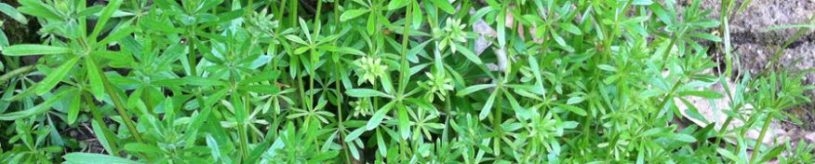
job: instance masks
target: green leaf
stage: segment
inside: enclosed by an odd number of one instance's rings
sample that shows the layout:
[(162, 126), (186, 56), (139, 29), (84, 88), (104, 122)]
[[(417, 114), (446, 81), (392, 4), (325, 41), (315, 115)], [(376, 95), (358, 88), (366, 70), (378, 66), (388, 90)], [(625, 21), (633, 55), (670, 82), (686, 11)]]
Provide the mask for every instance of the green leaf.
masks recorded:
[(696, 138), (691, 135), (679, 133), (671, 135), (670, 134), (670, 138), (674, 139), (674, 140), (688, 143), (692, 143), (697, 141)]
[(786, 146), (784, 145), (779, 145), (777, 146), (764, 154), (763, 154), (762, 158), (758, 161), (760, 163), (769, 161), (779, 156), (781, 152), (783, 152), (786, 148)]
[(409, 138), (411, 134), (410, 127), (410, 118), (407, 113), (408, 109), (401, 105), (400, 104), (398, 111), (397, 110), (398, 116), (398, 128), (400, 132), (402, 139), (406, 139), (405, 140)]
[(618, 70), (614, 67), (606, 64), (601, 64), (597, 66), (599, 67), (598, 68), (602, 70), (613, 72), (615, 72)]
[(302, 45), (307, 45), (308, 43), (306, 41), (299, 37), (294, 35), (287, 35), (284, 37), (291, 41), (295, 42)]
[[(95, 120), (93, 120), (92, 119), (91, 124), (94, 134), (99, 142), (102, 146), (107, 152), (114, 152), (116, 151), (112, 149), (111, 145), (113, 145), (107, 137), (105, 131), (102, 129), (105, 128), (105, 127)], [(79, 97), (81, 96), (77, 96), (75, 97)]]
[(79, 59), (79, 57), (74, 57), (55, 69), (53, 69), (53, 72), (45, 77), (41, 82), (37, 84), (36, 88), (34, 88), (36, 94), (41, 95), (48, 92), (67, 76), (68, 72), (75, 66)]
[(651, 0), (633, 0), (632, 4), (635, 5), (649, 5), (653, 4), (653, 1)]
[(16, 21), (22, 23), (22, 24), (26, 24), (27, 23), (27, 19), (18, 11), (13, 7), (5, 3), (0, 3), (0, 12), (2, 12)]
[(104, 28), (107, 23), (107, 22), (111, 17), (114, 12), (118, 10), (123, 0), (110, 0), (103, 10), (98, 19), (96, 24), (97, 24), (93, 30), (89, 38), (93, 39), (93, 41), (96, 41), (96, 39)]
[(345, 92), (345, 93), (350, 96), (353, 97), (358, 97), (362, 98), (369, 97), (380, 97), (393, 98), (393, 96), (387, 94), (380, 91), (375, 90), (371, 89), (350, 89)]
[(60, 101), (65, 95), (69, 93), (68, 91), (73, 91), (71, 90), (64, 90), (56, 95), (46, 99), (45, 101), (31, 108), (20, 111), (0, 114), (0, 120), (7, 121), (11, 121), (26, 118), (47, 112), (54, 104), (56, 102)]
[(579, 28), (573, 24), (568, 22), (566, 23), (560, 23), (560, 28), (561, 28), (570, 33), (577, 35), (581, 35), (583, 34)]
[(718, 99), (723, 97), (721, 94), (713, 91), (708, 90), (698, 91), (690, 90), (692, 91), (682, 91), (677, 94), (681, 97), (688, 96), (693, 96), (711, 99)]
[(476, 85), (473, 85), (459, 91), (456, 95), (460, 97), (463, 96), (468, 95), (474, 92), (495, 86), (495, 84), (480, 84)]
[(467, 47), (454, 43), (451, 45), (455, 46), (457, 50), (469, 60), (476, 64), (481, 65), (482, 63), (482, 62), (478, 56), (476, 56), (474, 52)]
[(18, 11), (26, 14), (42, 18), (44, 18), (56, 20), (60, 20), (63, 18), (58, 14), (56, 13), (52, 7), (48, 6), (41, 1), (39, 0), (19, 0), (21, 1), (17, 1), (22, 5), (18, 9)]
[(393, 103), (388, 103), (374, 113), (374, 114), (368, 122), (367, 121), (366, 128), (367, 130), (371, 130), (375, 128), (380, 125), (387, 113), (389, 112), (393, 105)]
[(352, 131), (345, 137), (344, 141), (347, 142), (351, 142), (359, 138), (360, 135), (367, 131), (366, 128), (364, 128), (360, 127)]
[(723, 156), (733, 161), (738, 161), (739, 159), (740, 158), (728, 150), (723, 148), (717, 148), (716, 151)]
[(424, 15), (422, 12), (421, 8), (417, 1), (413, 1), (410, 3), (414, 3), (412, 6), (413, 9), (412, 10), (413, 13), (412, 24), (411, 28), (416, 29), (420, 28), (422, 23), (425, 19), (423, 19)]
[(3, 49), (3, 54), (7, 56), (20, 56), (37, 55), (41, 55), (62, 54), (69, 53), (73, 50), (69, 49), (71, 48), (52, 46), (32, 44), (17, 44), (19, 45), (14, 45), (7, 47)]
[(375, 135), (376, 135), (377, 144), (378, 148), (377, 148), (380, 155), (385, 156), (387, 155), (387, 147), (388, 147), (385, 143), (383, 138), (382, 135), (379, 130), (377, 130)]
[(583, 102), (585, 99), (585, 97), (581, 96), (574, 96), (576, 97), (571, 97), (567, 100), (567, 104), (570, 105), (577, 104)]
[(125, 164), (141, 164), (138, 162), (118, 157), (107, 155), (102, 154), (84, 153), (70, 153), (63, 156), (66, 161), (66, 163), (71, 164), (79, 164), (92, 163)]
[(127, 24), (123, 24), (119, 25), (117, 29), (113, 31), (106, 37), (101, 41), (99, 43), (100, 46), (107, 46), (109, 42), (110, 43), (121, 40), (123, 38), (132, 34), (135, 30), (135, 28), (129, 24), (129, 21)]
[(577, 114), (581, 116), (586, 116), (587, 114), (587, 113), (584, 109), (577, 107), (569, 105), (558, 105), (559, 108), (565, 109), (573, 113)]
[(124, 146), (124, 149), (129, 152), (140, 153), (162, 153), (162, 150), (155, 146), (151, 145), (144, 144), (140, 143), (129, 143)]
[(90, 86), (91, 92), (96, 99), (101, 101), (105, 93), (104, 88), (105, 86), (103, 85), (101, 76), (104, 76), (104, 74), (100, 72), (100, 70), (94, 61), (93, 58), (87, 57), (85, 60), (85, 64), (87, 68), (88, 78), (90, 82)]
[[(0, 50), (4, 50), (2, 49), (9, 46), (9, 43), (7, 35), (1, 29), (0, 32)], [(1, 70), (5, 69), (1, 61), (0, 63), (0, 70)]]
[(387, 10), (393, 10), (401, 8), (407, 5), (410, 1), (406, 0), (391, 0), (389, 4), (387, 6)]
[(699, 32), (691, 34), (692, 37), (703, 39), (715, 42), (722, 42), (722, 38), (718, 36), (713, 35), (709, 33), (702, 32)]
[(73, 93), (73, 96), (71, 97), (69, 107), (67, 113), (67, 123), (72, 125), (73, 124), (75, 123), (77, 118), (80, 111), (81, 103), (81, 93), (83, 92), (79, 92), (77, 93)]
[(431, 0), (430, 2), (436, 7), (448, 13), (449, 14), (455, 14), (455, 9), (452, 5), (448, 0)]
[(353, 10), (344, 11), (340, 17), (340, 21), (344, 22), (351, 19), (358, 17), (370, 11), (367, 9), (351, 9)]
[(482, 108), (480, 113), (479, 114), (479, 120), (482, 120), (486, 118), (490, 112), (497, 95), (500, 92), (493, 92), (487, 100), (483, 107)]

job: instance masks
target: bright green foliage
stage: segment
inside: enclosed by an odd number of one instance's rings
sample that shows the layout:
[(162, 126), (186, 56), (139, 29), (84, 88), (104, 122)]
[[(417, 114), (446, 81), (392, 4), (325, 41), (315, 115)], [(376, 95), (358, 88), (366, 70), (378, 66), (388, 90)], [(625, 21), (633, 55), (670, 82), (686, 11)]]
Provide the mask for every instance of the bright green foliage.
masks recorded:
[[(715, 65), (701, 39), (717, 44), (722, 39), (708, 31), (721, 24), (699, 8), (698, 0), (679, 14), (677, 1), (625, 0), (451, 1), (445, 0), (412, 1), (408, 0), (113, 0), (89, 7), (85, 1), (20, 0), (17, 10), (0, 5), (0, 10), (23, 22), (26, 18), (15, 15), (16, 10), (41, 24), (43, 43), (2, 45), (5, 70), (27, 69), (4, 78), (0, 106), (0, 163), (111, 163), (350, 163), (354, 162), (395, 163), (648, 163), (656, 161), (682, 163), (757, 162), (776, 158), (782, 150), (793, 151), (791, 146), (765, 147), (743, 137), (736, 137), (737, 144), (719, 144), (726, 135), (764, 127), (773, 119), (785, 119), (783, 110), (801, 103), (804, 89), (796, 75), (782, 73), (743, 78), (734, 95), (723, 95), (709, 90), (710, 86), (730, 78), (709, 73)], [(686, 96), (733, 100), (730, 118), (743, 120), (751, 126), (725, 130), (693, 125), (681, 128), (672, 120), (683, 119), (676, 104)], [(88, 129), (97, 146), (69, 135), (68, 129)], [(21, 65), (21, 56), (42, 55), (33, 68)], [(785, 161), (811, 163), (812, 156), (800, 154)], [(749, 102), (757, 109), (750, 118), (741, 110)], [(749, 160), (747, 150), (755, 148), (762, 156)], [(812, 145), (796, 147), (796, 152), (810, 152)], [(87, 151), (92, 148), (105, 150), (101, 153)]]

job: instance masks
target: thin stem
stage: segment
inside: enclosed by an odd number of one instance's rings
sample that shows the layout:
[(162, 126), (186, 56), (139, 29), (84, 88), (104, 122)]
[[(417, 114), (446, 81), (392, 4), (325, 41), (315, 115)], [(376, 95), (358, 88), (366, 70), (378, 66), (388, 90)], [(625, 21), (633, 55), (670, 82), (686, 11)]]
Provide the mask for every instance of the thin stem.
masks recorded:
[(492, 107), (494, 107), (496, 111), (490, 114), (493, 114), (493, 129), (496, 134), (494, 140), (494, 150), (493, 150), (497, 159), (500, 159), (501, 147), (501, 138), (503, 134), (502, 127), (501, 129), (502, 113), (502, 103), (501, 94), (503, 93), (501, 84), (499, 84), (499, 85), (495, 90), (496, 94), (497, 94), (495, 98), (496, 99), (495, 106)]
[(754, 150), (753, 153), (750, 158), (750, 163), (754, 163), (756, 162), (756, 158), (759, 154), (761, 145), (763, 144), (763, 140), (766, 135), (768, 129), (773, 117), (768, 113), (765, 119), (765, 121), (755, 145), (753, 149)]
[(399, 87), (398, 94), (400, 98), (404, 93), (407, 86), (406, 82), (408, 81), (409, 75), (408, 75), (410, 71), (405, 71), (409, 69), (407, 58), (407, 54), (409, 50), (408, 47), (410, 35), (410, 31), (411, 29), (410, 24), (412, 21), (412, 9), (413, 4), (411, 1), (406, 7), (406, 18), (404, 22), (404, 29), (402, 39), (402, 50), (400, 58), (400, 70)]
[[(34, 70), (35, 66), (34, 68), (35, 65), (30, 65), (19, 68), (18, 68), (0, 76), (0, 84), (4, 84), (7, 81), (13, 77), (15, 77), (21, 74), (24, 74)], [(12, 63), (14, 63), (13, 61)]]
[[(106, 91), (110, 96), (118, 113), (122, 119), (124, 123), (132, 135), (133, 135), (137, 142), (143, 142), (143, 141), (131, 117), (128, 113), (124, 107), (124, 104), (122, 99), (117, 91), (104, 74), (100, 75), (100, 76)], [(91, 60), (91, 62), (96, 62), (89, 56), (84, 60)]]
[[(406, 8), (406, 18), (404, 22), (404, 30), (402, 36), (402, 50), (400, 58), (401, 62), (400, 63), (400, 77), (398, 95), (398, 101), (401, 101), (402, 97), (407, 86), (407, 82), (409, 77), (409, 68), (407, 58), (409, 40), (411, 27), (410, 24), (412, 21), (412, 10), (413, 2), (409, 2)], [(400, 142), (400, 147), (402, 148), (402, 152), (403, 158), (406, 158), (406, 151), (408, 151), (407, 146), (407, 140), (403, 138)], [(407, 110), (402, 108), (397, 109), (400, 110)]]
[(190, 72), (190, 76), (197, 76), (198, 74), (196, 69), (197, 61), (196, 63), (195, 46), (195, 27), (190, 27), (188, 30), (189, 34), (190, 34), (187, 39), (188, 43), (188, 56), (187, 56), (189, 67)]

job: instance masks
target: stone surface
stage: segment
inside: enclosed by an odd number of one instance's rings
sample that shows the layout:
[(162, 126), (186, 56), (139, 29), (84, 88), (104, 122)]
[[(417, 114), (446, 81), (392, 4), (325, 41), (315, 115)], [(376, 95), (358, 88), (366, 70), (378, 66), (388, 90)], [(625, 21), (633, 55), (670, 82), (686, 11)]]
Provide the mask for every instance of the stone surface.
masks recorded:
[[(815, 84), (815, 55), (815, 32), (811, 29), (805, 29), (801, 31), (801, 37), (796, 39), (795, 36), (799, 29), (777, 29), (786, 25), (800, 25), (804, 24), (815, 25), (815, 0), (752, 0), (751, 4), (742, 12), (735, 13), (729, 22), (733, 54), (737, 59), (734, 64), (735, 73), (756, 75), (766, 70), (771, 65), (783, 70), (794, 72), (808, 71), (802, 80), (808, 84)], [(770, 136), (796, 141), (801, 139), (815, 144), (815, 105), (809, 104), (787, 110), (790, 114), (799, 118), (804, 124), (798, 125), (786, 121), (772, 124)], [(719, 100), (712, 101), (702, 100), (693, 100), (694, 104), (707, 119), (716, 122), (721, 119), (720, 114), (715, 110), (728, 103)], [(710, 11), (710, 17), (719, 20), (721, 0), (702, 0), (701, 7)], [(679, 11), (683, 11), (695, 0), (678, 0), (679, 6)], [(777, 63), (770, 63), (778, 49), (782, 48)], [(720, 60), (722, 50), (714, 49), (715, 55)], [(809, 92), (811, 99), (815, 103), (815, 92)], [(745, 0), (736, 0), (736, 8)], [(791, 43), (788, 47), (782, 47), (787, 41)], [(698, 124), (698, 120), (691, 120)], [(765, 143), (772, 142), (765, 139)], [(748, 137), (753, 138), (749, 133)]]
[[(730, 30), (733, 43), (756, 43), (781, 45), (795, 34), (797, 29), (772, 30), (773, 28), (786, 25), (805, 24), (812, 24), (811, 18), (815, 15), (815, 1), (811, 0), (752, 0), (748, 7), (744, 10), (733, 15), (730, 19)], [(710, 17), (718, 19), (720, 14), (720, 0), (702, 0), (702, 8), (712, 11)], [(815, 33), (808, 31), (801, 40), (813, 40)], [(736, 11), (744, 0), (737, 0), (736, 5)], [(689, 5), (692, 0), (682, 0), (683, 5)]]

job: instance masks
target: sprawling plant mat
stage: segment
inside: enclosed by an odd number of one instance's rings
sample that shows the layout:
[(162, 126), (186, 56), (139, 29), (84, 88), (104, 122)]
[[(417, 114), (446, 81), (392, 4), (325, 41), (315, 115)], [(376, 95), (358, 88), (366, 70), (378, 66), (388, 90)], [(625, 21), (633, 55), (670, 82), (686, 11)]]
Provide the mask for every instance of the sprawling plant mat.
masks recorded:
[[(0, 163), (437, 163), (761, 163), (765, 162), (812, 163), (813, 145), (795, 140), (776, 141), (768, 131), (772, 122), (797, 120), (784, 110), (807, 102), (804, 92), (812, 88), (801, 83), (802, 73), (773, 69), (751, 75), (735, 73), (727, 18), (744, 10), (741, 2), (722, 0), (719, 12), (701, 9), (701, 0), (535, 0), (462, 0), (67, 0), (19, 0), (0, 4), (7, 24), (39, 24), (37, 43), (8, 39), (23, 34), (6, 31), (0, 37), (2, 49), (0, 107)], [(702, 100), (726, 104), (717, 106), (699, 106)], [(703, 115), (698, 109), (715, 110), (718, 116)], [(709, 17), (712, 12), (725, 13), (717, 19)], [(722, 57), (711, 57), (715, 51)]]

